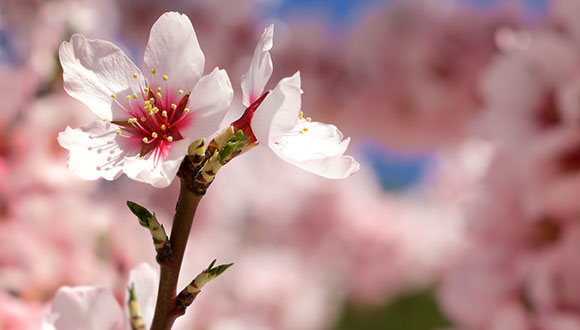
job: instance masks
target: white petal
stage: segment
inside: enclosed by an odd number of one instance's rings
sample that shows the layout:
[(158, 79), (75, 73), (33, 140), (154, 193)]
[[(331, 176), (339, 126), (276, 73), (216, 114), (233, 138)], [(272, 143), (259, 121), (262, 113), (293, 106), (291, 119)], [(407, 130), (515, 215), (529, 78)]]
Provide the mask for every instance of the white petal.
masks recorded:
[(217, 131), (231, 103), (233, 96), (233, 90), (228, 76), (225, 70), (215, 68), (209, 75), (203, 76), (193, 90), (190, 96), (188, 106), (190, 108), (193, 119), (192, 125), (183, 134), (195, 140), (199, 138), (206, 137)]
[(273, 45), (273, 25), (270, 25), (263, 33), (254, 53), (249, 69), (242, 77), (242, 81), (241, 85), (243, 93), (243, 104), (247, 107), (260, 97), (273, 71), (273, 65), (269, 51)]
[(146, 328), (148, 329), (151, 324), (153, 318), (157, 294), (158, 278), (156, 271), (149, 265), (145, 263), (142, 263), (131, 271), (129, 279), (129, 284), (134, 284), (135, 288), (135, 292)]
[(111, 292), (103, 288), (87, 287), (61, 287), (56, 294), (49, 313), (45, 316), (42, 326), (42, 330), (76, 330), (80, 329), (87, 330), (118, 330), (125, 329), (125, 322), (129, 322), (125, 318), (121, 309)]
[[(114, 93), (119, 101), (129, 94), (139, 91), (139, 83), (144, 86), (144, 78), (137, 67), (123, 52), (120, 48), (108, 41), (87, 39), (81, 35), (76, 34), (71, 37), (71, 41), (62, 43), (59, 49), (59, 56), (63, 70), (64, 88), (68, 94), (86, 104), (99, 118), (111, 120), (115, 115), (123, 112), (112, 97)], [(133, 77), (135, 73), (139, 74), (137, 80)]]
[(334, 179), (340, 179), (348, 177), (359, 170), (360, 166), (353, 157), (343, 155), (350, 141), (349, 137), (343, 140), (343, 134), (333, 125), (315, 122), (302, 121), (288, 134), (280, 139), (280, 140), (270, 144), (270, 148), (282, 159), (303, 169), (321, 176)]
[(156, 161), (152, 152), (142, 158), (138, 156), (130, 157), (126, 157), (123, 169), (123, 172), (129, 177), (134, 180), (150, 184), (157, 188), (164, 188), (170, 185), (176, 175), (180, 165), (187, 152), (187, 149), (192, 140), (188, 138), (176, 142), (172, 142), (168, 154), (164, 160)]
[[(149, 39), (144, 56), (144, 67), (149, 78), (149, 80), (154, 88), (163, 83), (162, 76), (167, 74), (168, 78), (167, 84), (170, 90), (176, 91), (180, 89), (187, 91), (191, 90), (202, 75), (204, 67), (205, 59), (199, 44), (191, 22), (186, 15), (173, 12), (167, 12), (162, 15), (154, 24), (151, 30)], [(155, 69), (157, 73), (154, 75), (151, 74), (151, 69)]]
[(95, 121), (74, 130), (68, 126), (65, 131), (60, 133), (58, 137), (59, 144), (63, 147), (69, 150), (68, 167), (73, 173), (86, 180), (95, 180), (102, 177), (108, 180), (115, 180), (121, 173), (125, 155), (128, 151), (122, 149), (118, 142), (118, 138), (123, 138), (116, 135), (116, 126), (100, 121)]
[(251, 122), (251, 127), (259, 143), (267, 145), (276, 141), (289, 132), (297, 125), (301, 104), (300, 74), (297, 72), (291, 77), (282, 79), (278, 84), (275, 89), (270, 92), (256, 111)]

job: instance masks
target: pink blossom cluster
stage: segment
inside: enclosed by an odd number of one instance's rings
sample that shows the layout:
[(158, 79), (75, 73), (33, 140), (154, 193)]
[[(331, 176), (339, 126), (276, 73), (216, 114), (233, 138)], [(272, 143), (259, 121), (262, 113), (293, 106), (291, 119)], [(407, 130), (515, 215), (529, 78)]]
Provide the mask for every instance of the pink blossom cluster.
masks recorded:
[[(0, 30), (9, 31), (18, 60), (3, 62), (4, 51), (0, 44), (0, 96), (3, 101), (0, 124), (0, 329), (38, 329), (43, 321), (54, 329), (84, 328), (105, 329), (128, 328), (126, 298), (130, 271), (143, 261), (155, 266), (151, 240), (124, 206), (125, 199), (147, 205), (167, 227), (176, 201), (175, 165), (161, 181), (154, 181), (155, 172), (136, 168), (131, 177), (168, 189), (160, 189), (122, 177), (115, 181), (85, 182), (66, 169), (68, 154), (56, 137), (66, 126), (79, 127), (96, 119), (85, 95), (76, 100), (65, 94), (57, 47), (66, 39), (65, 89), (75, 97), (84, 86), (70, 86), (71, 63), (79, 59), (80, 45), (99, 39), (115, 40), (121, 47), (107, 45), (112, 52), (122, 48), (127, 56), (126, 76), (131, 88), (152, 88), (152, 80), (174, 82), (180, 71), (160, 72), (153, 78), (150, 70), (173, 69), (146, 50), (150, 29), (163, 12), (173, 10), (188, 14), (202, 50), (184, 49), (206, 64), (194, 67), (198, 75), (187, 82), (194, 96), (196, 86), (213, 79), (225, 92), (213, 126), (201, 129), (204, 136), (238, 119), (246, 108), (255, 105), (257, 119), (283, 95), (302, 106), (306, 113), (282, 131), (265, 131), (244, 121), (264, 148), (256, 148), (222, 168), (199, 208), (179, 284), (182, 288), (214, 258), (235, 262), (234, 267), (206, 288), (175, 328), (312, 330), (332, 328), (346, 303), (377, 307), (412, 289), (436, 287), (438, 300), (446, 316), (460, 329), (580, 330), (580, 236), (576, 198), (579, 189), (580, 139), (578, 128), (580, 97), (580, 8), (576, 0), (553, 0), (548, 16), (532, 23), (517, 16), (513, 7), (498, 12), (482, 12), (453, 1), (395, 1), (366, 13), (345, 37), (331, 34), (329, 27), (317, 21), (276, 23), (274, 32), (265, 28), (271, 22), (257, 14), (269, 1), (111, 1), (65, 0), (41, 2), (9, 0), (1, 4)], [(402, 193), (385, 192), (357, 147), (370, 138), (388, 147), (411, 152), (428, 150), (435, 164), (420, 184)], [(313, 175), (325, 166), (307, 164), (295, 150), (276, 148), (301, 138), (300, 132), (319, 130), (334, 139), (322, 148), (349, 165), (352, 159), (342, 155), (345, 140), (337, 129), (318, 122), (336, 123), (352, 140), (350, 144), (363, 165), (360, 174), (339, 182)], [(152, 166), (172, 151), (161, 146), (158, 155), (142, 147), (140, 134), (136, 155), (153, 155)], [(167, 109), (183, 100), (182, 87), (170, 86), (172, 99), (163, 104)], [(185, 140), (175, 163), (194, 137), (186, 125), (177, 127)], [(86, 323), (57, 316), (64, 309), (79, 311)], [(106, 304), (101, 314), (83, 314), (91, 301)], [(79, 135), (61, 143), (70, 150), (83, 137)], [(117, 177), (120, 172), (99, 175), (83, 172), (85, 178)], [(134, 95), (114, 92), (119, 103)], [(150, 319), (150, 298), (141, 305)], [(149, 97), (138, 95), (142, 111)], [(297, 140), (303, 150), (312, 142)]]

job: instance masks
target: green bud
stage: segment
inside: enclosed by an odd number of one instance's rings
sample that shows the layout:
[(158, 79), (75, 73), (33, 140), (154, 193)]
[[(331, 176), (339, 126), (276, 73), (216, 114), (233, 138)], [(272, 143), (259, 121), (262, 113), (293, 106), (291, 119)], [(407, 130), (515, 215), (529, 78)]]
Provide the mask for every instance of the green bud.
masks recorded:
[(149, 223), (154, 217), (154, 215), (145, 208), (136, 203), (135, 203), (131, 201), (127, 201), (127, 205), (128, 207), (131, 211), (139, 220), (140, 225), (144, 227), (148, 228), (150, 224)]

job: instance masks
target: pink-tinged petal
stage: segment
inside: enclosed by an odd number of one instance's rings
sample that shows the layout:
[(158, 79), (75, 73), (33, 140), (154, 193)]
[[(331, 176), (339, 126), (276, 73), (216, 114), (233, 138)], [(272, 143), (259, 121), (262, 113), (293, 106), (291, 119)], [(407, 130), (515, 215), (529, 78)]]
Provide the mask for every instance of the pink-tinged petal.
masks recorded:
[(155, 155), (151, 153), (143, 157), (136, 156), (130, 157), (126, 157), (124, 162), (123, 171), (129, 178), (142, 182), (150, 184), (157, 188), (164, 188), (170, 185), (176, 175), (180, 165), (187, 152), (187, 148), (192, 141), (189, 137), (176, 142), (172, 142), (167, 148), (167, 154), (161, 159), (156, 159)]
[(268, 94), (254, 114), (251, 124), (252, 131), (260, 143), (268, 145), (278, 140), (293, 129), (298, 122), (298, 118), (301, 106), (300, 73), (296, 72), (292, 77), (285, 78), (280, 81), (274, 90)]
[(215, 68), (209, 75), (202, 77), (193, 90), (189, 100), (189, 107), (193, 118), (192, 125), (183, 134), (194, 139), (208, 137), (219, 129), (219, 126), (225, 115), (230, 105), (233, 98), (233, 89), (226, 71), (222, 69)]
[[(153, 87), (162, 86), (167, 83), (168, 90), (177, 90), (181, 89), (185, 91), (191, 90), (202, 75), (204, 67), (205, 61), (204, 55), (199, 45), (197, 38), (190, 20), (186, 15), (173, 12), (165, 13), (156, 21), (151, 30), (149, 39), (144, 56), (144, 68)], [(163, 81), (164, 74), (168, 78), (167, 82)], [(151, 70), (156, 69), (156, 74), (152, 75)]]
[(60, 145), (69, 150), (68, 167), (73, 173), (86, 180), (95, 180), (101, 178), (108, 180), (113, 180), (120, 176), (123, 167), (124, 157), (126, 152), (118, 143), (119, 137), (116, 133), (117, 128), (113, 125), (100, 121), (95, 121), (75, 129), (69, 127), (63, 132), (59, 133), (58, 140)]
[(119, 305), (111, 293), (107, 290), (103, 288), (87, 287), (61, 287), (56, 294), (50, 312), (46, 315), (42, 325), (42, 330), (120, 330), (125, 329), (125, 322), (127, 322)]
[(247, 107), (260, 97), (273, 71), (273, 66), (270, 54), (269, 52), (273, 45), (273, 25), (270, 25), (263, 33), (254, 53), (249, 69), (242, 77), (242, 81), (241, 85), (243, 93), (243, 104)]
[(147, 329), (151, 324), (154, 313), (156, 297), (157, 297), (158, 277), (156, 271), (149, 265), (145, 263), (142, 263), (131, 271), (129, 278), (129, 285), (134, 284), (135, 292), (141, 311), (142, 317)]
[[(59, 49), (59, 57), (63, 70), (64, 88), (68, 94), (86, 104), (99, 118), (111, 120), (117, 114), (122, 115), (123, 111), (111, 96), (115, 94), (118, 99), (123, 99), (128, 95), (139, 91), (139, 84), (144, 85), (144, 78), (137, 67), (124, 53), (120, 48), (108, 41), (87, 39), (81, 35), (76, 34), (71, 37), (71, 42), (63, 42)], [(138, 75), (136, 80), (134, 74)]]
[(343, 155), (347, 148), (350, 141), (350, 138), (343, 139), (342, 133), (333, 125), (326, 124), (315, 122), (302, 121), (288, 134), (280, 139), (280, 140), (270, 144), (270, 148), (282, 159), (296, 166), (305, 170), (321, 176), (333, 179), (343, 179), (353, 174), (359, 170), (360, 164), (352, 157)]

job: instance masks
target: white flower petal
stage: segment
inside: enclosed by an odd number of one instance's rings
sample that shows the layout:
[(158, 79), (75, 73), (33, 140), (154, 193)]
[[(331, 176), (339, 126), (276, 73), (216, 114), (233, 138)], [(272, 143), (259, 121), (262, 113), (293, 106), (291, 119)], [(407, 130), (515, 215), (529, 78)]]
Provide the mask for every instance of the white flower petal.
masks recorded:
[(147, 329), (151, 325), (154, 314), (155, 307), (155, 303), (157, 295), (158, 277), (156, 271), (149, 265), (145, 263), (142, 263), (130, 272), (129, 281), (129, 285), (134, 284), (135, 292), (141, 312), (141, 314)]
[(272, 150), (282, 159), (303, 169), (321, 176), (334, 179), (340, 179), (348, 177), (359, 170), (360, 164), (350, 156), (343, 155), (347, 148), (350, 141), (349, 137), (343, 140), (343, 134), (333, 125), (315, 122), (302, 121), (293, 130), (278, 141), (274, 142), (269, 145)]
[(260, 97), (273, 71), (273, 65), (269, 51), (273, 45), (273, 25), (270, 25), (263, 33), (254, 53), (249, 69), (242, 77), (242, 81), (241, 85), (243, 93), (243, 104), (247, 107)]
[(45, 316), (42, 326), (42, 330), (120, 330), (125, 329), (125, 322), (127, 322), (119, 305), (111, 293), (107, 290), (103, 288), (87, 287), (61, 287), (56, 294), (50, 312)]
[[(120, 48), (108, 41), (87, 39), (81, 35), (76, 34), (71, 37), (71, 41), (62, 43), (59, 49), (59, 56), (63, 71), (64, 88), (68, 94), (86, 104), (99, 118), (111, 120), (115, 114), (119, 114), (123, 112), (111, 96), (115, 94), (118, 100), (139, 90), (139, 83), (144, 86), (144, 78), (137, 67), (123, 52)], [(135, 73), (139, 74), (137, 80), (133, 77)]]
[(194, 140), (203, 137), (208, 137), (219, 129), (219, 126), (225, 115), (230, 105), (233, 98), (233, 89), (226, 71), (221, 69), (216, 68), (208, 75), (202, 77), (193, 90), (190, 96), (188, 106), (190, 108), (193, 119), (192, 125), (183, 134), (190, 137)]
[(296, 126), (301, 106), (300, 74), (297, 72), (291, 77), (285, 78), (280, 81), (274, 90), (270, 92), (256, 111), (251, 122), (251, 128), (259, 143), (268, 145), (276, 141), (289, 132)]
[(143, 158), (138, 156), (126, 157), (123, 168), (123, 172), (130, 178), (141, 182), (148, 183), (157, 188), (164, 188), (170, 185), (176, 175), (181, 163), (187, 152), (187, 149), (192, 140), (188, 138), (176, 142), (172, 142), (167, 156), (162, 160), (156, 161), (152, 151)]
[[(167, 84), (170, 90), (177, 90), (181, 89), (187, 91), (191, 90), (202, 75), (205, 63), (205, 59), (199, 44), (191, 22), (186, 15), (173, 12), (165, 13), (156, 21), (151, 30), (149, 39), (144, 56), (144, 68), (154, 88), (165, 83), (162, 79), (162, 75), (167, 75), (168, 79)], [(158, 72), (154, 75), (150, 74), (153, 68)]]
[(74, 130), (68, 126), (64, 132), (59, 133), (58, 140), (60, 145), (69, 150), (68, 167), (73, 173), (86, 180), (95, 180), (102, 177), (108, 180), (115, 180), (121, 173), (126, 152), (118, 143), (120, 138), (116, 134), (116, 127), (108, 123), (100, 121), (95, 121)]

